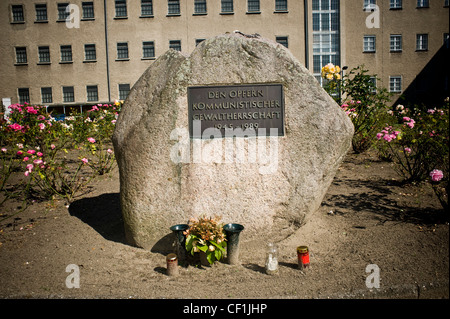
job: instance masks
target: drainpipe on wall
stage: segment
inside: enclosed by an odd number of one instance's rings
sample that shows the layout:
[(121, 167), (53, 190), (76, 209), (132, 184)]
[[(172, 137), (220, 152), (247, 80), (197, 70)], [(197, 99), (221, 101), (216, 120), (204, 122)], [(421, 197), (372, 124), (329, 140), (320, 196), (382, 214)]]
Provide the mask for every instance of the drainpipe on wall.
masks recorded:
[(309, 68), (309, 39), (308, 20), (308, 0), (304, 0), (304, 22), (305, 42), (305, 66), (308, 70)]
[(105, 35), (105, 43), (106, 63), (107, 83), (108, 90), (107, 88), (108, 94), (108, 101), (111, 102), (110, 80), (109, 67), (109, 63), (108, 44), (108, 40), (107, 21), (107, 8), (106, 1), (108, 0), (104, 0), (104, 15)]

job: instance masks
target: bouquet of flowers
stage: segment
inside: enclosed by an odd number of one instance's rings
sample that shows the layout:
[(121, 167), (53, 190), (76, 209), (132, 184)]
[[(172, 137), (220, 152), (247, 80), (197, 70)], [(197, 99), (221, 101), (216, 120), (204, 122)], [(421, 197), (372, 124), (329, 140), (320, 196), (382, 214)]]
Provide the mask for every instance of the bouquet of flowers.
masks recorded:
[(216, 260), (220, 260), (225, 252), (226, 242), (225, 234), (223, 230), (223, 225), (219, 222), (221, 218), (216, 216), (215, 218), (210, 218), (204, 217), (197, 219), (189, 219), (189, 229), (183, 233), (186, 235), (186, 250), (193, 255), (197, 252), (204, 252), (209, 263), (209, 264), (213, 264)]

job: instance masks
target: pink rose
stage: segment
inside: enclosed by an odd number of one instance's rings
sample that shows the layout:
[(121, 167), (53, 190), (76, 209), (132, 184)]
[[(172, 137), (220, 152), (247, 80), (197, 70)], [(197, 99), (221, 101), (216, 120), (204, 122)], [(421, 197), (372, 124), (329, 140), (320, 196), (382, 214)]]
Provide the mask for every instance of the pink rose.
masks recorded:
[(88, 162), (88, 159), (87, 158), (84, 158), (80, 160), (85, 164), (89, 163)]
[(56, 147), (54, 144), (51, 144), (51, 148), (53, 151)]
[(34, 150), (28, 150), (27, 153), (32, 155), (36, 153), (36, 151)]
[(41, 152), (37, 152), (37, 154), (35, 154), (39, 157), (42, 157), (43, 155), (43, 153)]
[(29, 160), (29, 157), (25, 157), (24, 156), (23, 161), (25, 161), (25, 162)]
[(406, 146), (404, 150), (406, 151), (404, 152), (411, 153), (411, 148), (407, 147)]
[(430, 172), (430, 177), (431, 175), (432, 180), (436, 182), (441, 180), (443, 177), (443, 172), (440, 170), (434, 169), (434, 170)]
[(94, 138), (90, 137), (87, 139), (90, 143), (95, 143), (96, 141)]

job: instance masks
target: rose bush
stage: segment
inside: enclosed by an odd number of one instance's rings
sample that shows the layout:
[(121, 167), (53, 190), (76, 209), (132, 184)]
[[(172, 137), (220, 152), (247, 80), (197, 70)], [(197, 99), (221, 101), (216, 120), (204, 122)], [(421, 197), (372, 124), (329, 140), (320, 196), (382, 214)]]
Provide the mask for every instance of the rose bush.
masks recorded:
[[(8, 119), (0, 122), (0, 147), (6, 151), (0, 153), (2, 177), (0, 181), (2, 200), (18, 196), (50, 198), (56, 195), (70, 200), (95, 176), (107, 173), (114, 167), (115, 159), (110, 145), (116, 119), (120, 111), (122, 103), (118, 102), (112, 104), (94, 105), (91, 110), (83, 114), (75, 113), (67, 117), (65, 121), (57, 121), (47, 111), (45, 107), (39, 106), (15, 104), (10, 106), (11, 111)], [(14, 186), (7, 183), (13, 172), (21, 171), (26, 180), (17, 179)]]
[(439, 199), (444, 207), (448, 207), (448, 196), (449, 154), (449, 101), (441, 108), (423, 109), (418, 107), (408, 108), (398, 104), (393, 110), (388, 111), (390, 121), (386, 125), (376, 136), (378, 140), (377, 148), (382, 158), (391, 160), (396, 164), (395, 168), (405, 182), (418, 182), (431, 179), (433, 187)]

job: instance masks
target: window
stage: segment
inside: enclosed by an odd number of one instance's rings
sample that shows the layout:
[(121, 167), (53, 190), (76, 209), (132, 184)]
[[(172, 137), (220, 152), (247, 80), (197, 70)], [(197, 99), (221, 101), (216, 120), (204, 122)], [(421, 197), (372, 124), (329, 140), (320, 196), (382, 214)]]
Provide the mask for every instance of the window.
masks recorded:
[(42, 103), (44, 104), (48, 103), (52, 103), (52, 88), (50, 87), (44, 87), (42, 88), (41, 89), (41, 95)]
[(27, 62), (27, 56), (26, 47), (17, 47), (15, 48), (16, 54), (16, 63), (19, 64), (26, 64)]
[(371, 93), (375, 94), (377, 91), (377, 78), (375, 76), (371, 76), (370, 78), (371, 86), (372, 87), (370, 91)]
[(221, 0), (221, 13), (225, 13), (225, 14), (229, 13), (233, 13), (233, 0)]
[(96, 49), (95, 44), (85, 44), (84, 49), (85, 47), (85, 61), (95, 61), (96, 59)]
[(417, 0), (417, 8), (428, 8), (429, 6), (429, 1), (427, 0)]
[(66, 12), (66, 7), (70, 4), (68, 3), (58, 3), (57, 7), (58, 9), (58, 20), (60, 21), (64, 21), (69, 17), (70, 13), (71, 12)]
[(74, 87), (72, 86), (65, 86), (67, 87), (63, 87), (63, 102), (73, 102), (75, 101), (74, 96)]
[(198, 45), (206, 39), (196, 39), (195, 42), (196, 47)]
[(447, 48), (449, 48), (450, 44), (449, 35), (449, 33), (444, 33), (443, 39), (444, 43), (444, 46)]
[(366, 35), (365, 37), (364, 35), (363, 52), (370, 53), (376, 52), (376, 36), (374, 35)]
[(125, 100), (127, 97), (130, 91), (130, 85), (128, 84), (119, 84), (119, 100)]
[(155, 58), (155, 50), (154, 43), (153, 41), (149, 41), (147, 42), (143, 42), (143, 58)]
[(390, 82), (390, 92), (396, 93), (400, 93), (402, 90), (402, 77), (400, 76), (392, 76), (389, 78)]
[(390, 9), (402, 9), (402, 0), (390, 0)]
[(170, 40), (169, 43), (169, 48), (172, 49), (173, 49), (177, 51), (181, 51), (181, 41), (179, 40)]
[(90, 102), (94, 101), (98, 101), (98, 86), (96, 85), (91, 85), (93, 86), (88, 86), (86, 87), (87, 93), (87, 101)]
[(129, 58), (128, 53), (128, 43), (117, 43), (117, 59), (127, 59)]
[(60, 46), (61, 56), (61, 62), (72, 62), (72, 50), (71, 45), (62, 45)]
[(275, 11), (278, 12), (284, 12), (288, 11), (287, 0), (276, 0), (275, 3)]
[(428, 49), (428, 34), (417, 34), (416, 39), (416, 51), (427, 51)]
[(152, 0), (141, 0), (141, 16), (153, 16), (153, 7)]
[(127, 7), (126, 0), (115, 0), (115, 17), (118, 18), (122, 18), (127, 17)]
[(390, 51), (393, 52), (401, 52), (402, 50), (402, 36), (400, 35), (391, 35), (390, 38)]
[(366, 10), (375, 9), (376, 7), (376, 0), (364, 0), (364, 10)]
[(317, 80), (322, 84), (322, 80), (321, 73), (322, 67), (329, 63), (336, 65), (340, 65), (340, 52), (339, 27), (340, 21), (339, 0), (312, 0), (313, 30), (313, 73)]
[(195, 0), (194, 5), (194, 14), (206, 14), (207, 12), (207, 7), (206, 0)]
[(50, 63), (50, 51), (48, 46), (40, 46), (39, 48), (38, 46), (38, 51), (39, 63)]
[(444, 3), (444, 7), (449, 7), (449, 0), (445, 0)]
[(83, 19), (94, 19), (95, 17), (94, 10), (94, 6), (93, 2), (82, 2), (82, 7)]
[(35, 4), (36, 18), (36, 22), (47, 22), (48, 18), (47, 13), (47, 5), (45, 4)]
[(260, 0), (247, 0), (247, 13), (259, 13), (260, 11)]
[(24, 15), (23, 5), (12, 5), (11, 9), (12, 11), (12, 22), (19, 23), (25, 22)]
[(180, 15), (180, 4), (179, 0), (168, 0), (168, 15)]
[(288, 37), (286, 36), (280, 36), (276, 37), (276, 42), (286, 47), (287, 49), (288, 47)]
[(30, 99), (29, 88), (18, 88), (18, 93), (19, 103), (21, 104), (30, 103)]

